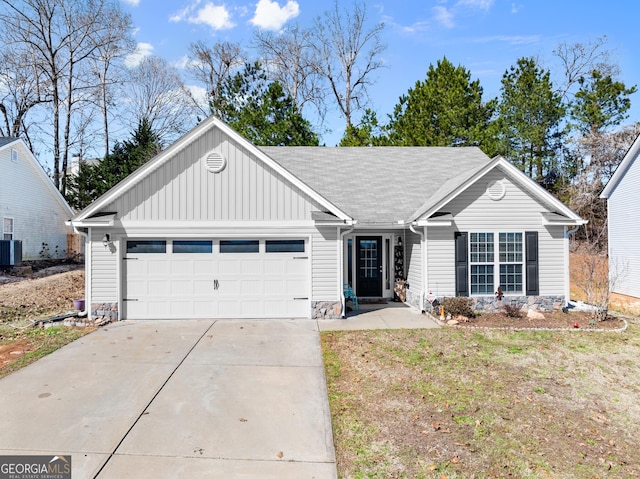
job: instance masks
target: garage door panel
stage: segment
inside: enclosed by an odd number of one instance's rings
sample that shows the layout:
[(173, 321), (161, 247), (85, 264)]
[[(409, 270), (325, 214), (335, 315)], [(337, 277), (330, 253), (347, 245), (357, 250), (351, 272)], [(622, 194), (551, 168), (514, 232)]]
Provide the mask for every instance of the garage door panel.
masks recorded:
[[(309, 258), (293, 259), (300, 254), (288, 253), (267, 253), (262, 251), (258, 253), (164, 253), (132, 254), (123, 262), (125, 281), (125, 299), (131, 300), (124, 303), (125, 317), (130, 319), (199, 318), (309, 317)], [(306, 298), (299, 301), (293, 298)]]
[(240, 261), (241, 267), (240, 273), (243, 275), (259, 275), (264, 273), (264, 269), (263, 264), (264, 260), (261, 258), (257, 259), (245, 259)]

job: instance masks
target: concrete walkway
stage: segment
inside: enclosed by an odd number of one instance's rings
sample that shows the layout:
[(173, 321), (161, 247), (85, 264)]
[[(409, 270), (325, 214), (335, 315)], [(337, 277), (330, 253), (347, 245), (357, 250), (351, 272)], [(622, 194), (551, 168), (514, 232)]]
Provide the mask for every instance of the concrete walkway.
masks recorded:
[(0, 455), (72, 455), (72, 479), (253, 478), (270, 479), (337, 478), (335, 458), (319, 330), (439, 327), (437, 321), (412, 309), (392, 303), (388, 305), (364, 305), (345, 320), (326, 321), (300, 320), (217, 320), (125, 321), (107, 326), (0, 380), (0, 409), (3, 415), (0, 437)]

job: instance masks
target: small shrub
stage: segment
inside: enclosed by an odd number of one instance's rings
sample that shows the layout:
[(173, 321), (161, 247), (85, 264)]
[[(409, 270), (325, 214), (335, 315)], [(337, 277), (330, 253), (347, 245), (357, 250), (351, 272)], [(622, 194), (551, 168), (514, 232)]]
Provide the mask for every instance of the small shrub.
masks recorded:
[(507, 317), (512, 318), (522, 318), (523, 313), (522, 312), (520, 308), (516, 305), (510, 304), (503, 306), (503, 311)]
[(466, 297), (449, 297), (442, 300), (441, 304), (444, 308), (446, 314), (451, 314), (452, 317), (458, 316), (462, 316), (470, 318), (474, 318), (476, 314), (472, 307), (473, 303), (471, 299)]

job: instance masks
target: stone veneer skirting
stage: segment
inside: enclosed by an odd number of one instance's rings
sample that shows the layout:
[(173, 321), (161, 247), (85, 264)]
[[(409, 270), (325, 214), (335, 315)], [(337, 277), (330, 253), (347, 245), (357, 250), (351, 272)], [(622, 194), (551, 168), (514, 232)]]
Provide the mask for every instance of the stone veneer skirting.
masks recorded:
[(337, 301), (338, 302), (330, 301), (320, 302), (311, 301), (311, 319), (340, 319), (342, 316), (342, 306), (341, 302)]
[(91, 303), (91, 316), (93, 321), (99, 323), (104, 323), (118, 321), (119, 317), (118, 310), (118, 303)]
[(502, 306), (511, 305), (524, 310), (536, 310), (545, 311), (558, 310), (565, 306), (565, 300), (564, 296), (507, 296), (505, 295), (500, 302), (496, 298), (491, 296), (483, 297), (471, 297), (474, 303), (473, 308), (477, 311), (485, 311), (489, 312), (499, 310)]
[(422, 295), (413, 291), (407, 289), (405, 290), (406, 296), (405, 303), (421, 311), (425, 311), (422, 302)]

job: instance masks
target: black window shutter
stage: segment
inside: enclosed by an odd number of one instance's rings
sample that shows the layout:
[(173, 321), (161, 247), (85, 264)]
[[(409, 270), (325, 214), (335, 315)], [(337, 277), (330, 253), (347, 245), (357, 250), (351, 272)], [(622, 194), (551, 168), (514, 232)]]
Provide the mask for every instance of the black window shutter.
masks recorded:
[(539, 295), (539, 277), (538, 254), (538, 232), (525, 232), (525, 237), (526, 245), (525, 249), (526, 253), (526, 296), (535, 296)]
[(456, 292), (456, 296), (469, 296), (468, 277), (468, 232), (454, 232), (455, 244), (455, 270)]

